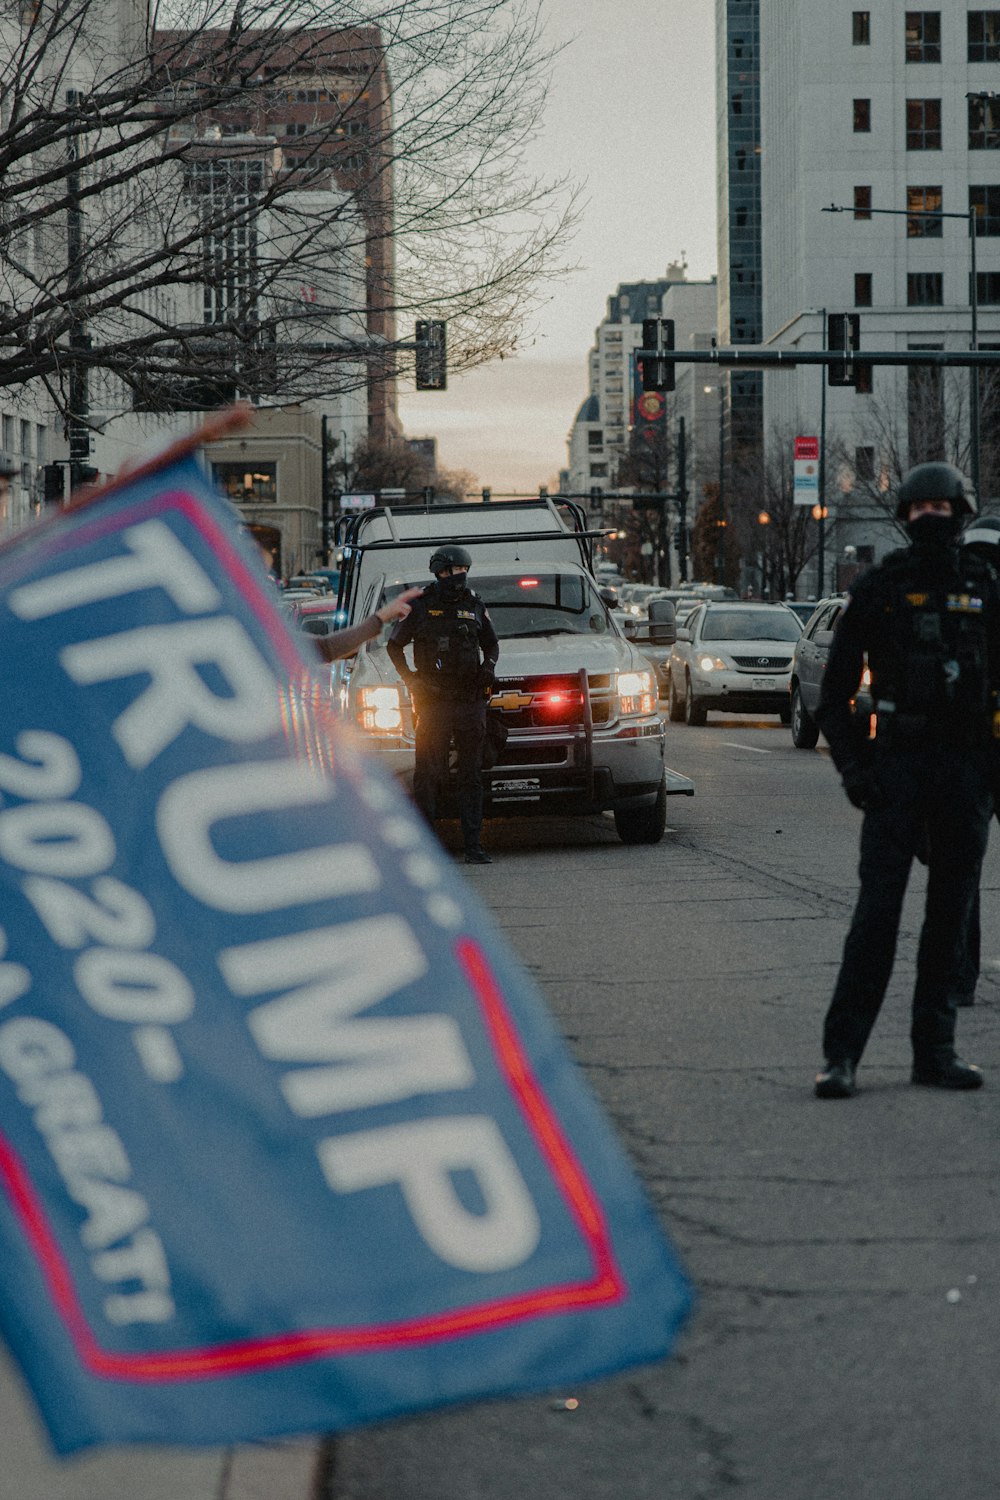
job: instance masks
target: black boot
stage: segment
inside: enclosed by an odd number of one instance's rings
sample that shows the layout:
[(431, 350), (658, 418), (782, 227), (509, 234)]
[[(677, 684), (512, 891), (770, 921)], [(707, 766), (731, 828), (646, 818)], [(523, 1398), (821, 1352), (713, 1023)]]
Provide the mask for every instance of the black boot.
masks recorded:
[(984, 1081), (984, 1075), (978, 1067), (967, 1063), (956, 1057), (941, 1061), (914, 1063), (911, 1079), (912, 1083), (954, 1090), (974, 1090), (980, 1088)]
[(476, 845), (466, 849), (464, 858), (467, 865), (487, 865), (493, 862), (491, 856), (483, 850), (481, 846)]
[(848, 1060), (832, 1061), (815, 1077), (815, 1095), (820, 1098), (833, 1099), (850, 1098), (856, 1093), (855, 1070), (854, 1064)]

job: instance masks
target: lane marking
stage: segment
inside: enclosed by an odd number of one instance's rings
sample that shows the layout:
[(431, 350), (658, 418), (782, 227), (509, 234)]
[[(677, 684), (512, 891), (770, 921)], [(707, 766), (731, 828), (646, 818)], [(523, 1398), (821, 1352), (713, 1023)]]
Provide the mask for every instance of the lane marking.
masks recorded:
[(734, 748), (749, 751), (753, 753), (769, 754), (774, 753), (769, 749), (759, 747), (741, 744), (737, 742), (719, 742), (725, 747)]

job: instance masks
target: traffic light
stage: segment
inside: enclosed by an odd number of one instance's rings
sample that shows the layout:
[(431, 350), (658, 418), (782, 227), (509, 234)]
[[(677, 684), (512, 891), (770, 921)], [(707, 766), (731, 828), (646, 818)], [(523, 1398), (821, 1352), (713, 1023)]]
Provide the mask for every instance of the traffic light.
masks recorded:
[[(832, 351), (837, 350), (857, 351), (860, 347), (860, 315), (855, 313), (834, 313), (827, 316), (827, 348)], [(857, 372), (853, 360), (842, 363), (833, 363), (827, 366), (827, 381), (830, 386), (853, 387), (857, 384)]]
[(491, 503), (492, 492), (490, 487), (484, 486), (481, 492), (483, 503)]
[(675, 386), (674, 364), (648, 356), (654, 351), (674, 351), (674, 321), (667, 319), (644, 319), (643, 324), (643, 352), (647, 357), (639, 359), (642, 388), (644, 392), (653, 391), (661, 392), (672, 391)]
[(44, 466), (43, 473), (43, 495), (45, 503), (54, 504), (60, 504), (64, 501), (65, 489), (63, 467), (60, 463), (51, 463)]
[(79, 461), (73, 460), (70, 465), (70, 477), (71, 491), (81, 487), (95, 482), (99, 472), (97, 468)]
[(415, 360), (415, 385), (417, 390), (445, 390), (447, 385), (446, 324), (443, 320), (419, 320), (415, 326), (416, 355)]

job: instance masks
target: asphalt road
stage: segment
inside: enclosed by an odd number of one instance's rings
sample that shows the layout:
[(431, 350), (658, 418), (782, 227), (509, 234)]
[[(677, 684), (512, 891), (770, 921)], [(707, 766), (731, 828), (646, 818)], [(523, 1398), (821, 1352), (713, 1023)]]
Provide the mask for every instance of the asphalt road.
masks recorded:
[(608, 819), (490, 824), (486, 835), (497, 862), (468, 874), (540, 984), (577, 1058), (616, 1125), (698, 1289), (699, 1304), (674, 1359), (570, 1392), (484, 1405), (365, 1432), (337, 1441), (330, 1500), (686, 1500), (739, 1494), (746, 1500), (993, 1500), (1000, 1486), (998, 1141), (1000, 1137), (1000, 834), (995, 831), (984, 879), (984, 977), (977, 1006), (960, 1014), (960, 1050), (987, 1070), (987, 1088), (969, 1097), (909, 1085), (908, 1004), (923, 891), (922, 871), (911, 881), (896, 971), (852, 1101), (820, 1102), (812, 1094), (820, 1031), (853, 901), (859, 816), (847, 805), (825, 752), (796, 752), (778, 722), (712, 717), (702, 730), (669, 725), (668, 761), (695, 779), (697, 796), (668, 803), (669, 833), (655, 848), (624, 848)]

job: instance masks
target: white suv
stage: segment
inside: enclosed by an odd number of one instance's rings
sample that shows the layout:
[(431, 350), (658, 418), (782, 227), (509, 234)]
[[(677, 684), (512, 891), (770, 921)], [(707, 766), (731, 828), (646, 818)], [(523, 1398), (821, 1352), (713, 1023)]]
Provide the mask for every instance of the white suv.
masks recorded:
[(787, 724), (790, 716), (789, 686), (793, 651), (802, 629), (798, 617), (782, 604), (727, 602), (708, 602), (696, 609), (679, 630), (671, 653), (668, 710), (670, 719), (702, 726), (710, 709), (730, 713), (776, 713)]

